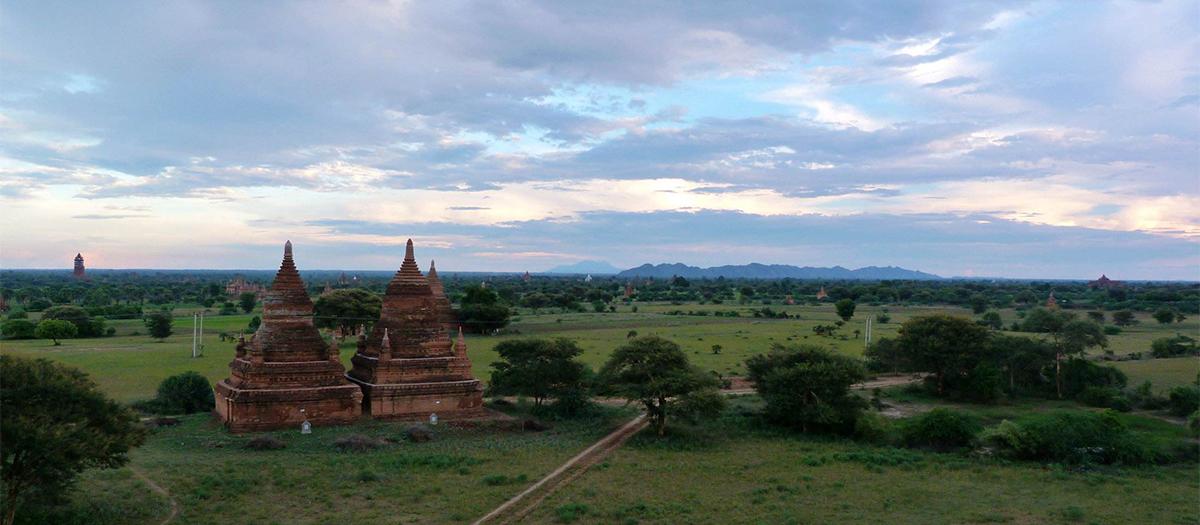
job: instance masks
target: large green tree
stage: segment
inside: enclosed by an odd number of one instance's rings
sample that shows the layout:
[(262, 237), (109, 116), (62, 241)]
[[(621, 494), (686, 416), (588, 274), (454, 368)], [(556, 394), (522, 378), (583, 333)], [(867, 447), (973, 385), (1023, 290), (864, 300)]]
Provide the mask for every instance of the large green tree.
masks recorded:
[(466, 288), (460, 301), (460, 317), (465, 328), (476, 333), (490, 333), (507, 325), (509, 321), (510, 311), (508, 307), (501, 303), (498, 294), (491, 289), (481, 285)]
[(966, 318), (947, 315), (929, 315), (912, 318), (901, 325), (896, 342), (915, 369), (933, 373), (938, 395), (945, 395), (947, 379), (956, 380), (968, 373), (977, 362), (976, 356), (982, 355), (986, 350), (985, 346), (988, 340), (988, 330)]
[(3, 524), (12, 524), (16, 513), (23, 504), (32, 501), (54, 501), (70, 487), (79, 473), (88, 468), (115, 468), (127, 463), (129, 450), (143, 442), (144, 432), (133, 412), (106, 398), (86, 375), (77, 369), (42, 359), (32, 360), (5, 355), (0, 357), (0, 459), (4, 487)]
[(151, 337), (161, 340), (163, 340), (172, 334), (174, 320), (171, 313), (165, 310), (148, 313), (144, 316), (143, 320)]
[(859, 360), (812, 345), (789, 347), (776, 344), (769, 353), (756, 355), (746, 361), (749, 378), (766, 404), (765, 411), (767, 418), (778, 423), (799, 428), (804, 432), (815, 431), (847, 432), (852, 430), (859, 412), (865, 405), (864, 400), (851, 392), (852, 385), (865, 379), (866, 373)]
[(668, 416), (674, 415), (686, 418), (693, 418), (715, 415), (724, 407), (724, 401), (719, 392), (719, 381), (715, 376), (690, 364), (686, 354), (675, 342), (656, 336), (643, 336), (632, 339), (615, 350), (600, 372), (601, 381), (608, 392), (643, 405), (652, 425), (659, 436), (665, 435)]
[(841, 299), (835, 303), (836, 314), (844, 321), (847, 322), (853, 317), (856, 309), (856, 303), (850, 299)]
[(55, 346), (61, 345), (59, 339), (66, 339), (75, 337), (78, 331), (75, 325), (68, 321), (52, 319), (46, 319), (39, 322), (35, 329), (34, 333), (35, 337), (42, 339), (50, 339)]
[(565, 338), (551, 339), (518, 339), (501, 342), (495, 348), (501, 359), (493, 363), (489, 390), (492, 395), (521, 395), (533, 397), (535, 406), (540, 407), (547, 398), (578, 399), (586, 393), (587, 366), (576, 360), (583, 350), (573, 341)]
[(238, 304), (244, 313), (249, 313), (253, 311), (257, 303), (257, 295), (253, 292), (244, 292), (239, 295)]
[(1082, 356), (1090, 347), (1107, 347), (1107, 339), (1101, 326), (1093, 321), (1079, 319), (1072, 313), (1055, 309), (1037, 308), (1028, 313), (1022, 327), (1027, 331), (1045, 334), (1055, 351), (1055, 362), (1056, 394), (1059, 398), (1063, 397), (1062, 363), (1065, 358)]
[(379, 317), (383, 300), (378, 295), (367, 290), (355, 288), (344, 289), (334, 290), (319, 297), (314, 306), (314, 323), (321, 328), (340, 329), (343, 334), (353, 333), (358, 325), (367, 325)]

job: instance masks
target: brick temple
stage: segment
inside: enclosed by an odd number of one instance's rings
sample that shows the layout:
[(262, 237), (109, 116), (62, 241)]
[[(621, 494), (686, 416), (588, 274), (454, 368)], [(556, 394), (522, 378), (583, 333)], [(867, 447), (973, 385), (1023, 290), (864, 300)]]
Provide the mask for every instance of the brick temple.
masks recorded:
[(481, 383), (472, 376), (464, 338), (459, 336), (457, 342), (451, 339), (446, 324), (451, 315), (449, 303), (432, 266), (429, 279), (421, 273), (415, 259), (412, 241), (408, 240), (402, 266), (387, 286), (379, 320), (369, 334), (360, 338), (352, 369), (346, 376), (362, 387), (363, 397), (362, 412), (376, 418), (391, 419), (424, 419), (435, 413), (441, 418), (453, 419), (483, 415)]
[(293, 260), (291, 241), (285, 244), (282, 264), (263, 301), (262, 323), (249, 342), (241, 341), (237, 346), (235, 359), (230, 363), (231, 375), (216, 385), (216, 414), (231, 431), (238, 432), (300, 427), (305, 418), (314, 425), (346, 424), (357, 420), (362, 412), (362, 392), (359, 386), (347, 380), (336, 346), (323, 338), (313, 323), (313, 306)]

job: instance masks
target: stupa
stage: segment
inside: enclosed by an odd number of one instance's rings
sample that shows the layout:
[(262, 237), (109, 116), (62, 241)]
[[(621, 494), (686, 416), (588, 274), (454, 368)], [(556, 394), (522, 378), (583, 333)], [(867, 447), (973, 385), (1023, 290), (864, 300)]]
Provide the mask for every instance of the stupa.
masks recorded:
[(380, 419), (424, 419), (436, 413), (439, 419), (451, 419), (483, 415), (481, 382), (472, 377), (464, 339), (460, 337), (455, 345), (445, 327), (449, 305), (436, 278), (431, 281), (422, 275), (415, 260), (412, 241), (408, 240), (402, 266), (387, 286), (379, 319), (369, 335), (361, 337), (348, 378), (361, 386), (363, 393), (363, 412)]
[(235, 359), (230, 363), (231, 376), (216, 384), (216, 414), (232, 432), (265, 430), (294, 427), (298, 429), (305, 420), (316, 426), (351, 423), (361, 415), (362, 392), (358, 386), (346, 380), (345, 371), (335, 345), (323, 339), (313, 322), (313, 305), (293, 261), (291, 241), (285, 244), (282, 264), (263, 302), (262, 323), (249, 342), (241, 340), (237, 346)]
[(451, 303), (444, 290), (444, 287), (437, 273), (435, 262), (431, 260), (430, 264), (430, 268), (426, 278), (432, 291), (437, 308), (440, 314), (439, 318), (445, 330), (452, 329), (456, 323), (456, 319), (453, 313)]

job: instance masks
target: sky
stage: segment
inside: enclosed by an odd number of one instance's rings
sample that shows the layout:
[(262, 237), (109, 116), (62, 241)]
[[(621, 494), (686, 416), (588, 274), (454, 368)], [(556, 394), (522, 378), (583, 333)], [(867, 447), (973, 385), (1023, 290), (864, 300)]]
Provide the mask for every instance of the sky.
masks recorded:
[(622, 268), (665, 261), (707, 266), (753, 262), (821, 266), (896, 265), (946, 276), (1036, 278), (1200, 279), (1200, 3), (1193, 0), (1032, 2), (967, 0), (921, 1), (501, 2), (50, 2), (13, 0), (0, 7), (0, 268), (69, 268), (76, 251), (94, 268), (271, 268), (278, 264), (284, 240), (292, 240), (300, 269), (394, 269), (411, 237), (424, 264), (433, 257), (442, 271), (536, 271), (584, 260), (604, 260)]

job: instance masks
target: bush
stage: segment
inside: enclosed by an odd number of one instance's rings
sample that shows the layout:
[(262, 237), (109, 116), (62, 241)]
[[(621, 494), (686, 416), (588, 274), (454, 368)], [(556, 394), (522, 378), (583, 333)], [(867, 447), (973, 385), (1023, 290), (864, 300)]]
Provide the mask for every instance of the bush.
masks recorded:
[(1122, 392), (1114, 388), (1108, 387), (1098, 387), (1092, 386), (1084, 389), (1080, 394), (1076, 396), (1076, 400), (1088, 406), (1103, 408), (1111, 408), (1123, 412), (1129, 412), (1132, 408), (1132, 402)]
[(382, 440), (361, 434), (353, 434), (336, 439), (333, 445), (340, 450), (346, 452), (362, 452), (376, 449), (381, 447), (385, 444)]
[(986, 442), (1019, 459), (1078, 464), (1102, 463), (1141, 464), (1155, 460), (1155, 453), (1131, 432), (1118, 418), (1115, 412), (1059, 411), (1055, 412), (1028, 415), (1015, 422), (1006, 421), (984, 434)]
[(865, 412), (860, 414), (855, 422), (854, 434), (857, 439), (870, 443), (879, 444), (887, 444), (891, 439), (892, 430), (890, 421), (886, 418), (878, 414), (869, 412)]
[(186, 414), (211, 411), (214, 407), (214, 393), (212, 387), (205, 377), (194, 371), (184, 373), (169, 377), (159, 384), (153, 406), (157, 412), (168, 414)]
[(1187, 427), (1191, 433), (1193, 437), (1200, 436), (1200, 410), (1192, 413), (1188, 418), (1187, 423)]
[(1168, 399), (1168, 406), (1172, 415), (1184, 417), (1200, 409), (1200, 386), (1180, 386), (1172, 389), (1169, 394)]
[(417, 424), (406, 429), (404, 434), (406, 439), (410, 442), (415, 443), (422, 443), (430, 441), (434, 438), (434, 433), (429, 426), (422, 424)]
[(0, 331), (6, 339), (31, 339), (35, 337), (36, 324), (26, 319), (19, 318), (17, 319), (9, 319), (0, 324)]
[(1125, 388), (1127, 381), (1127, 376), (1121, 371), (1111, 366), (1099, 365), (1081, 358), (1073, 358), (1062, 363), (1063, 391), (1064, 396), (1075, 397), (1088, 387), (1111, 387), (1119, 390)]
[(943, 451), (969, 447), (982, 427), (978, 420), (972, 415), (941, 408), (937, 408), (926, 413), (903, 420), (900, 429), (900, 439), (904, 446), (915, 448), (926, 448)]
[(43, 319), (35, 328), (35, 337), (43, 339), (51, 339), (56, 347), (61, 344), (58, 340), (76, 337), (78, 333), (77, 326), (68, 321), (51, 319)]
[(1145, 381), (1130, 393), (1129, 397), (1132, 404), (1137, 407), (1142, 409), (1151, 410), (1161, 409), (1167, 405), (1167, 400), (1164, 396), (1156, 395), (1153, 391), (1152, 383), (1149, 380)]
[(250, 450), (264, 451), (262, 450), (276, 450), (285, 448), (287, 446), (280, 440), (272, 436), (266, 435), (256, 437), (248, 441), (243, 447)]
[(56, 306), (46, 309), (42, 316), (41, 320), (60, 320), (70, 322), (77, 327), (77, 337), (95, 337), (103, 334), (104, 324), (102, 319), (96, 324), (85, 309), (75, 306), (63, 305), (65, 306)]
[(1123, 332), (1120, 327), (1112, 325), (1106, 325), (1102, 328), (1104, 335), (1118, 335)]
[(1198, 350), (1195, 339), (1184, 335), (1175, 335), (1177, 336), (1156, 339), (1152, 342), (1151, 351), (1154, 358), (1167, 358), (1171, 357), (1193, 355), (1197, 354)]

